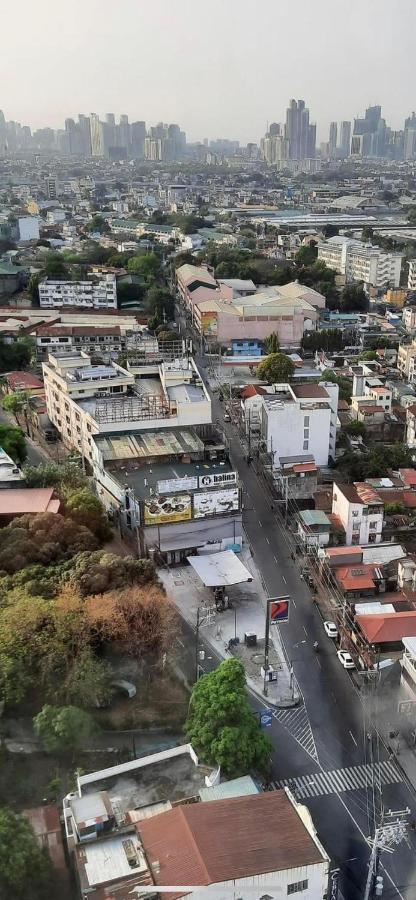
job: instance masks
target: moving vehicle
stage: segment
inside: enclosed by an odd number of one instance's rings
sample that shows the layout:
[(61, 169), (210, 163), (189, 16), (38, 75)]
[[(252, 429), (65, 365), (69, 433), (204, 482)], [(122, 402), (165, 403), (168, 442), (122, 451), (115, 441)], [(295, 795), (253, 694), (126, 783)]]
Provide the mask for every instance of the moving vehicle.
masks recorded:
[(336, 626), (333, 622), (329, 621), (324, 621), (323, 626), (324, 624), (324, 629), (327, 636), (335, 640), (338, 636), (338, 630)]
[(339, 649), (337, 653), (338, 658), (342, 665), (346, 669), (355, 669), (355, 664), (349, 652), (345, 650)]

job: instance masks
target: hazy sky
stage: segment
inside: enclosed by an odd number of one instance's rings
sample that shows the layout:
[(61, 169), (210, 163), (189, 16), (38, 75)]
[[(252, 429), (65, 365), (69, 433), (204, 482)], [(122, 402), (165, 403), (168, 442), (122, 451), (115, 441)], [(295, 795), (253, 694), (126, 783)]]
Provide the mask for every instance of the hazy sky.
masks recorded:
[(82, 112), (125, 112), (133, 120), (177, 122), (185, 129), (189, 140), (222, 137), (258, 142), (268, 121), (283, 121), (289, 97), (304, 98), (318, 127), (318, 140), (327, 139), (328, 123), (333, 119), (351, 119), (371, 103), (380, 103), (388, 123), (395, 128), (403, 127), (403, 119), (416, 105), (416, 80), (414, 72), (416, 0), (253, 0), (71, 0), (66, 4), (50, 0), (22, 0), (12, 3), (2, 0), (6, 17), (0, 57), (0, 104), (6, 117), (33, 126), (63, 127), (64, 119)]

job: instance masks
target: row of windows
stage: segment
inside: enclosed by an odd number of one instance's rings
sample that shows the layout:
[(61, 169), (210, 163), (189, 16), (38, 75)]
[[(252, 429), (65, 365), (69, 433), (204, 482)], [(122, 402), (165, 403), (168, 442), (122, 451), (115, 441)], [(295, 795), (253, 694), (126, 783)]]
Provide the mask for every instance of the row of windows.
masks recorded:
[(305, 891), (308, 889), (308, 879), (303, 879), (303, 880), (289, 884), (287, 887), (287, 895), (291, 895)]

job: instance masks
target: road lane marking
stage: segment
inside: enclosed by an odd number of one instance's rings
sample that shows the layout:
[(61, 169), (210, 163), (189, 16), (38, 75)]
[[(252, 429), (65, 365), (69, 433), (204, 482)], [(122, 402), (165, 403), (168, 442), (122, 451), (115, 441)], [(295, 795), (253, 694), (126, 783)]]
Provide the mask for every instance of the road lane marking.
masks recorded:
[(294, 598), (292, 596), (291, 601), (293, 604), (296, 609), (296, 603)]
[(303, 629), (306, 636), (308, 636), (308, 632), (305, 626), (306, 625), (303, 625)]
[(266, 540), (269, 545), (270, 543), (270, 541), (268, 537), (266, 535)]
[(357, 747), (358, 747), (358, 744), (352, 732), (351, 731), (350, 729), (349, 732), (351, 736), (352, 739)]
[(264, 527), (262, 525), (262, 522), (259, 520), (258, 520), (260, 527)]
[(287, 584), (287, 583), (286, 579), (284, 575), (282, 575), (282, 578), (285, 584)]
[(276, 556), (277, 555), (274, 555), (274, 559), (277, 564), (278, 564), (278, 560)]
[(322, 668), (320, 661), (318, 657), (316, 657), (316, 661), (320, 669)]

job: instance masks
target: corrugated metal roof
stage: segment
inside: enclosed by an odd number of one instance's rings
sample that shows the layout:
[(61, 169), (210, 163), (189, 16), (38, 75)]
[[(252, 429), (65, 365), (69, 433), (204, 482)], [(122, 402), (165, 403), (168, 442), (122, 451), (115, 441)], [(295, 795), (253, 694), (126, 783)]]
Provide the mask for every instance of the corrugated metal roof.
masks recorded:
[(211, 787), (201, 788), (199, 792), (202, 801), (211, 801), (229, 799), (229, 798), (253, 795), (259, 793), (257, 786), (251, 776), (243, 776)]

